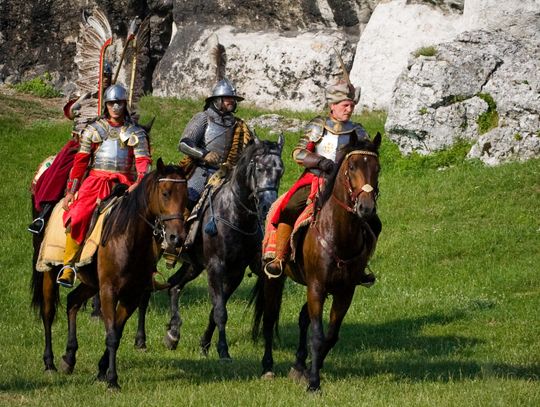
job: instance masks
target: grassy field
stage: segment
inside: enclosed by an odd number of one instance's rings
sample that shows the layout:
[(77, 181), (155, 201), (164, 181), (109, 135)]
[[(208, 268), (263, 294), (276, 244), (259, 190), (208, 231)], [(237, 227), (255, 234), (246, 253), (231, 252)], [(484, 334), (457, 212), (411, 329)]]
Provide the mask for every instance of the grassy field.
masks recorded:
[[(121, 392), (108, 392), (103, 384), (94, 382), (98, 360), (105, 348), (102, 322), (91, 319), (89, 309), (80, 312), (78, 325), (79, 345), (78, 359), (74, 375), (44, 374), (42, 361), (43, 343), (42, 324), (30, 310), (31, 236), (25, 229), (30, 220), (29, 183), (38, 164), (47, 156), (56, 153), (68, 138), (70, 123), (61, 118), (61, 100), (38, 100), (18, 95), (0, 95), (0, 201), (0, 347), (0, 405), (4, 406), (103, 406), (312, 406), (540, 406), (540, 219), (540, 160), (489, 168), (463, 159), (466, 145), (431, 157), (401, 157), (395, 147), (385, 139), (382, 152), (379, 211), (384, 227), (372, 266), (379, 280), (371, 289), (358, 288), (335, 348), (330, 352), (322, 373), (322, 392), (313, 396), (285, 377), (294, 358), (297, 338), (296, 317), (305, 297), (304, 288), (292, 283), (286, 285), (280, 330), (281, 336), (274, 353), (277, 378), (273, 381), (259, 380), (262, 344), (250, 342), (251, 313), (246, 304), (254, 278), (246, 278), (229, 303), (228, 333), (232, 363), (219, 362), (214, 347), (207, 359), (199, 355), (198, 340), (206, 323), (209, 305), (204, 276), (187, 287), (181, 299), (184, 323), (178, 350), (168, 352), (161, 343), (168, 317), (166, 293), (157, 293), (152, 296), (148, 318), (148, 351), (142, 353), (132, 348), (136, 319), (129, 320), (118, 357)], [(200, 103), (149, 98), (143, 100), (142, 121), (158, 116), (152, 134), (154, 157), (176, 162), (179, 157), (176, 148), (179, 135), (191, 115), (200, 108)], [(66, 290), (62, 290), (62, 303), (53, 332), (57, 366), (65, 346), (66, 324), (65, 316)], [(286, 172), (281, 189), (289, 187), (301, 170), (290, 160), (290, 152), (300, 134), (286, 134)], [(375, 113), (357, 116), (371, 134), (383, 129), (384, 115)], [(242, 108), (238, 114), (246, 119), (263, 113), (254, 109)], [(270, 137), (265, 129), (256, 129), (261, 137)], [(165, 277), (172, 273), (159, 265)], [(297, 114), (279, 112), (294, 118)], [(307, 120), (313, 113), (300, 116)]]

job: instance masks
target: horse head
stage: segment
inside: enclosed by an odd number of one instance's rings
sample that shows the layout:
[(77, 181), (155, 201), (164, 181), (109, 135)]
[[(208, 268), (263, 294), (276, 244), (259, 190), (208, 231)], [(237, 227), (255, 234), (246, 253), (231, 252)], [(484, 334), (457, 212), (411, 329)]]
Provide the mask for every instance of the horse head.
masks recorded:
[(163, 239), (162, 247), (167, 251), (174, 251), (182, 245), (186, 236), (186, 232), (184, 226), (184, 214), (187, 198), (187, 183), (184, 171), (180, 167), (173, 165), (165, 165), (160, 157), (157, 161), (157, 165), (155, 177), (156, 183), (153, 194), (148, 200), (148, 204), (150, 211), (156, 219), (156, 227), (154, 233), (159, 233)]
[[(378, 132), (373, 141), (366, 140), (354, 141), (347, 147), (343, 153), (343, 157), (338, 171), (334, 188), (334, 195), (336, 200), (350, 212), (362, 219), (372, 216), (375, 211), (378, 192), (378, 178), (380, 167), (378, 155), (378, 151), (381, 143), (381, 136)], [(342, 189), (341, 193), (337, 193), (336, 189)]]
[(281, 178), (284, 172), (284, 165), (281, 156), (284, 143), (283, 135), (280, 134), (277, 142), (272, 142), (267, 140), (262, 141), (255, 136), (253, 145), (249, 147), (247, 166), (246, 171), (244, 174), (248, 188), (251, 192), (250, 196), (255, 202), (259, 219), (264, 221), (272, 203), (276, 201)]

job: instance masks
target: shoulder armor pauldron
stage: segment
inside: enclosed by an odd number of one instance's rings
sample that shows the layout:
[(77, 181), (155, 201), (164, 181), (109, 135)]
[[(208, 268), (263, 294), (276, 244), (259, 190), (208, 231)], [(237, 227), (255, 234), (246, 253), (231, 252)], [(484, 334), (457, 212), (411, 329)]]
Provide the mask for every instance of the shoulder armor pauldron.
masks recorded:
[(324, 126), (324, 119), (320, 117), (316, 117), (307, 124), (304, 135), (305, 134), (308, 138), (309, 141), (314, 142), (318, 142), (321, 138), (323, 136), (325, 127)]
[(98, 120), (94, 122), (87, 125), (87, 130), (90, 134), (90, 139), (92, 143), (100, 143), (107, 139), (108, 135), (107, 123), (102, 120)]
[(132, 147), (138, 144), (140, 139), (146, 137), (146, 131), (141, 127), (132, 123), (131, 125), (125, 126), (121, 129), (120, 134), (120, 138), (122, 142)]

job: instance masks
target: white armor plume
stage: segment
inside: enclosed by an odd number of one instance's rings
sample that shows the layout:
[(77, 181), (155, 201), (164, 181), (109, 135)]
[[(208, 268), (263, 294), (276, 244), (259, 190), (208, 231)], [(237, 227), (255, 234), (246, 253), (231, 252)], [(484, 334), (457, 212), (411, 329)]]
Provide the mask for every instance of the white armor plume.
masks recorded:
[(108, 47), (112, 44), (113, 40), (111, 27), (105, 14), (96, 8), (91, 16), (86, 17), (83, 13), (83, 23), (80, 24), (80, 39), (77, 44), (77, 48), (75, 60), (78, 67), (79, 74), (76, 83), (81, 93), (99, 94), (97, 100), (92, 98), (87, 99), (87, 103), (81, 106), (80, 113), (81, 119), (88, 119), (100, 114), (101, 112), (102, 75), (105, 62), (105, 54)]

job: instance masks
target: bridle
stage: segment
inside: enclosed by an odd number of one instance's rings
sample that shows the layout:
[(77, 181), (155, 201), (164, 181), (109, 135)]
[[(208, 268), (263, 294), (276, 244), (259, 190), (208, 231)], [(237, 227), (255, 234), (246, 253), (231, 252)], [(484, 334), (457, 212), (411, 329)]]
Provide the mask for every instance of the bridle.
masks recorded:
[[(254, 210), (248, 207), (235, 192), (231, 187), (231, 192), (235, 200), (249, 215), (257, 217), (257, 222), (254, 231), (245, 231), (239, 228), (228, 220), (214, 214), (213, 211), (213, 207), (211, 195), (209, 196), (210, 200), (210, 207), (214, 221), (220, 221), (232, 229), (242, 234), (249, 236), (255, 235), (259, 233), (263, 230), (262, 225), (265, 219), (261, 219), (261, 215), (257, 209), (259, 208), (259, 195), (264, 192), (271, 191), (277, 194), (279, 186), (275, 184), (267, 187), (257, 187), (248, 195), (248, 202), (252, 204), (255, 209)], [(281, 157), (280, 152), (271, 149), (270, 151), (255, 155), (251, 159), (247, 167), (248, 167), (247, 173), (250, 180), (256, 180), (254, 174), (255, 160), (257, 157), (273, 155)], [(255, 181), (254, 185), (258, 185)]]
[[(370, 193), (375, 191), (374, 196), (375, 202), (378, 196), (378, 192), (372, 185), (365, 183), (357, 192), (353, 191), (351, 183), (350, 178), (348, 167), (346, 167), (344, 174), (345, 179), (344, 186), (349, 196), (350, 205), (348, 205), (335, 196), (334, 192), (332, 192), (332, 199), (334, 199), (338, 205), (347, 211), (351, 213), (355, 213), (355, 209), (359, 197), (362, 192)], [(348, 153), (343, 160), (342, 165), (346, 165), (349, 158), (354, 155), (358, 155), (371, 156), (378, 157), (378, 154), (374, 152), (366, 150), (355, 150)]]
[[(139, 212), (139, 215), (143, 221), (149, 225), (152, 228), (154, 237), (159, 241), (163, 241), (165, 238), (165, 222), (172, 220), (178, 219), (184, 222), (184, 214), (180, 213), (164, 215), (162, 214), (156, 217), (153, 224), (149, 221), (143, 216)], [(183, 184), (187, 183), (187, 179), (165, 178), (159, 178), (157, 182), (169, 182)]]
[[(376, 201), (378, 193), (370, 184), (365, 184), (360, 188), (358, 192), (353, 191), (348, 170), (348, 166), (344, 172), (345, 180), (344, 185), (348, 193), (351, 205), (348, 205), (335, 196), (334, 192), (332, 192), (332, 197), (340, 207), (351, 213), (357, 213), (354, 209), (356, 205), (361, 192), (365, 192), (370, 193), (374, 191), (376, 192), (374, 198)], [(328, 252), (332, 255), (338, 269), (340, 269), (356, 261), (364, 256), (364, 248), (359, 254), (347, 259), (342, 259), (335, 254), (335, 252), (320, 232), (317, 226), (317, 222), (313, 222), (311, 225), (318, 237), (319, 244)], [(353, 155), (361, 155), (378, 157), (378, 154), (374, 152), (365, 150), (354, 150), (346, 155), (341, 165), (347, 165), (346, 161)], [(376, 238), (368, 223), (364, 222), (368, 230), (375, 239)]]

